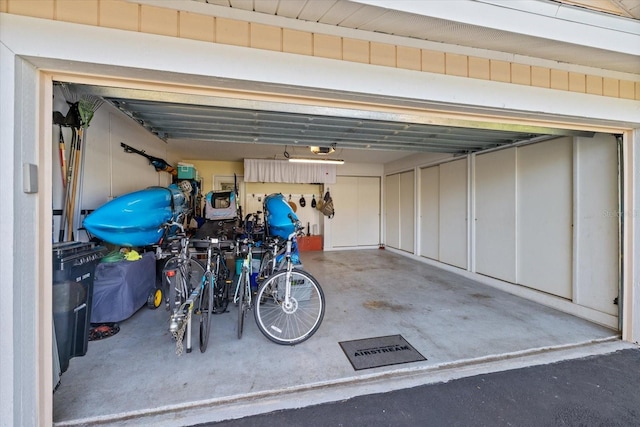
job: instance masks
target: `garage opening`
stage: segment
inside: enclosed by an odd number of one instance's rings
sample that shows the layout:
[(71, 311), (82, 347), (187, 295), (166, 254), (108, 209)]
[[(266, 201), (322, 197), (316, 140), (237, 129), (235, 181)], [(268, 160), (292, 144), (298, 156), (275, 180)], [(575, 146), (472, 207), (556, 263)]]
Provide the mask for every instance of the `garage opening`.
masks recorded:
[[(199, 170), (203, 193), (241, 182), (240, 200), (246, 214), (259, 210), (261, 197), (276, 191), (292, 197), (308, 226), (307, 234), (321, 236), (324, 250), (301, 251), (302, 264), (320, 281), (328, 299), (323, 324), (311, 340), (293, 347), (275, 345), (263, 337), (249, 316), (242, 340), (235, 335), (235, 306), (215, 318), (208, 352), (176, 355), (166, 310), (141, 308), (119, 323), (120, 332), (110, 337), (90, 342), (86, 356), (72, 358), (54, 395), (54, 421), (59, 425), (99, 422), (118, 424), (132, 418), (157, 423), (172, 417), (209, 421), (263, 410), (255, 403), (287, 405), (292, 396), (324, 389), (383, 382), (391, 377), (421, 379), (461, 364), (477, 365), (489, 361), (618, 340), (619, 256), (620, 219), (618, 141), (610, 134), (527, 125), (471, 122), (449, 119), (451, 126), (408, 120), (417, 118), (377, 109), (355, 110), (318, 103), (313, 111), (298, 104), (274, 103), (78, 84), (73, 90), (105, 100), (87, 127), (80, 216), (123, 194), (150, 186), (168, 186), (174, 178), (150, 165), (148, 159), (122, 150), (122, 142), (177, 166), (180, 161)], [(243, 158), (283, 160), (286, 154), (312, 158), (311, 146), (335, 150), (325, 156), (344, 159), (333, 183), (244, 182)], [(355, 372), (337, 342), (400, 333), (428, 359), (422, 362)], [(329, 220), (311, 209), (311, 201), (329, 189), (336, 205), (336, 216)], [(54, 150), (52, 185), (55, 211), (63, 209), (59, 151)], [(63, 126), (54, 126), (54, 146), (71, 137)], [(54, 110), (65, 114), (66, 99), (54, 89)], [(89, 240), (78, 222), (74, 238)], [(54, 222), (53, 237), (61, 225)]]

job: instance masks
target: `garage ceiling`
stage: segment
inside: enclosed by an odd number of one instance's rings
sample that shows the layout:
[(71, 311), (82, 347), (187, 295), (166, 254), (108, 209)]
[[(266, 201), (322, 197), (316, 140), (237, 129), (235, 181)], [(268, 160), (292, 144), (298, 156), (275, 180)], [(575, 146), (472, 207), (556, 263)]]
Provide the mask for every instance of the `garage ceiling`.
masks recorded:
[(345, 117), (289, 112), (251, 110), (247, 109), (173, 103), (160, 103), (151, 101), (106, 97), (107, 100), (159, 138), (166, 140), (186, 139), (217, 142), (302, 146), (316, 146), (330, 148), (416, 152), (457, 153), (463, 154), (537, 138), (545, 134), (541, 132), (491, 129), (469, 128), (389, 121), (352, 117)]
[(566, 135), (592, 136), (590, 132), (566, 130), (536, 126), (485, 122), (474, 122), (452, 119), (432, 123), (428, 117), (375, 111), (311, 106), (270, 102), (262, 102), (194, 95), (171, 94), (152, 91), (82, 85), (71, 85), (68, 90), (80, 94), (98, 96), (114, 106), (150, 132), (167, 143), (172, 151), (179, 152), (182, 157), (207, 160), (240, 161), (244, 158), (284, 158), (285, 153), (292, 157), (315, 157), (308, 147), (313, 146), (336, 150), (323, 158), (339, 158), (349, 162), (364, 163), (384, 163), (418, 153), (435, 153), (464, 154), (517, 143)]

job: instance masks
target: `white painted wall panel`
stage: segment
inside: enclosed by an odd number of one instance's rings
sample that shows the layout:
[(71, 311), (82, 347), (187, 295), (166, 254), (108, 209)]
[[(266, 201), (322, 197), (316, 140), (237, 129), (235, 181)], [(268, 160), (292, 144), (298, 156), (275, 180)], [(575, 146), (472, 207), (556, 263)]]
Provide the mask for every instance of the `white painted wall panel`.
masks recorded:
[(467, 159), (450, 162), (440, 165), (440, 183), (439, 192), (440, 196), (439, 213), (440, 223), (439, 236), (439, 257), (442, 262), (463, 268), (467, 268)]
[(379, 245), (380, 241), (380, 196), (381, 190), (379, 177), (357, 177), (358, 194), (357, 197), (359, 211), (357, 217), (347, 219), (353, 227), (353, 222), (357, 223), (358, 236), (357, 237), (357, 246)]
[(572, 299), (572, 138), (563, 138), (518, 148), (517, 157), (517, 175), (518, 179), (517, 192), (517, 283), (565, 298)]
[(439, 175), (439, 166), (420, 169), (420, 193), (419, 197), (420, 209), (420, 255), (426, 257), (434, 259), (439, 259)]
[(338, 176), (336, 184), (332, 188), (331, 193), (335, 206), (340, 206), (340, 210), (331, 220), (331, 241), (333, 247), (373, 246), (380, 244), (380, 179), (376, 177), (362, 177)]
[(352, 202), (358, 198), (357, 177), (337, 177), (337, 183), (331, 187), (331, 195), (334, 201), (334, 206), (340, 206), (338, 214), (331, 219), (331, 241), (333, 247), (339, 247), (352, 246), (357, 244), (358, 236), (358, 229), (353, 222), (353, 218), (358, 218), (358, 205)]
[(412, 253), (414, 252), (415, 236), (415, 173), (413, 170), (405, 172), (400, 175), (400, 186), (399, 190), (400, 194), (400, 249)]
[(390, 247), (400, 249), (400, 236), (399, 232), (400, 226), (400, 201), (399, 190), (400, 176), (397, 174), (386, 176), (385, 181), (385, 244)]
[(511, 282), (516, 282), (516, 148), (511, 148), (477, 156), (475, 166), (475, 187), (476, 191), (475, 208), (476, 243), (475, 247), (476, 261), (476, 272)]
[(618, 295), (618, 223), (620, 214), (626, 219), (635, 212), (631, 211), (620, 212), (618, 204), (617, 172), (617, 144), (613, 136), (600, 134), (593, 138), (578, 138), (575, 144), (576, 154), (576, 213), (575, 236), (576, 264), (575, 273), (576, 293), (574, 297), (575, 303), (617, 316), (619, 307), (612, 302)]

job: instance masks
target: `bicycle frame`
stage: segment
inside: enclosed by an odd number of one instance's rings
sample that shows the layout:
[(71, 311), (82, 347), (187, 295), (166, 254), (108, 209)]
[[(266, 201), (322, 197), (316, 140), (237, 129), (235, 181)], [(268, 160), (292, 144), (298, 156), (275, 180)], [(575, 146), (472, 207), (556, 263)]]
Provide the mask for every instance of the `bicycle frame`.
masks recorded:
[(246, 253), (243, 260), (241, 271), (238, 278), (234, 295), (234, 303), (237, 303), (238, 307), (238, 318), (237, 335), (240, 340), (242, 336), (245, 315), (252, 305), (251, 277), (252, 265), (252, 251), (253, 241), (247, 237), (238, 245), (237, 249), (241, 254), (244, 253), (244, 249), (246, 246)]
[(246, 285), (243, 290), (245, 292), (244, 296), (249, 298), (248, 303), (252, 302), (251, 301), (250, 277), (252, 269), (252, 263), (253, 259), (252, 254), (252, 244), (246, 238), (244, 243), (248, 246), (246, 255), (243, 260), (241, 272), (237, 280), (233, 303), (238, 303), (241, 283), (247, 284)]
[(293, 266), (292, 262), (291, 257), (293, 242), (297, 234), (297, 231), (295, 231), (289, 235), (285, 247), (285, 254), (286, 277), (285, 296), (284, 303), (285, 307), (291, 307), (291, 288), (290, 277)]

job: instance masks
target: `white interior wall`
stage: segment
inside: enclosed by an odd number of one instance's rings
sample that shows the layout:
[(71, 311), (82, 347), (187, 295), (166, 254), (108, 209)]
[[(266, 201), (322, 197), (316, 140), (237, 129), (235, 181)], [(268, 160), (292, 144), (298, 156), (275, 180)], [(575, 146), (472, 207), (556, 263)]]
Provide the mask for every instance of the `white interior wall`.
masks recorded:
[(572, 170), (572, 138), (562, 138), (518, 148), (517, 155), (517, 210), (518, 214), (517, 227), (517, 283), (545, 292), (568, 299), (572, 299), (572, 223), (573, 219)]
[(516, 149), (512, 148), (475, 156), (475, 254), (476, 272), (511, 282), (516, 282)]
[(358, 241), (359, 231), (354, 219), (359, 219), (359, 210), (358, 204), (353, 202), (358, 200), (358, 177), (337, 177), (337, 181), (332, 194), (334, 202), (334, 206), (338, 207), (336, 212), (336, 216), (331, 219), (333, 225), (332, 230), (332, 239), (333, 247), (343, 247), (352, 246)]
[(385, 232), (384, 241), (386, 245), (392, 248), (400, 248), (400, 193), (399, 189), (400, 183), (400, 174), (393, 174), (385, 177), (385, 185), (384, 183), (385, 193), (384, 202), (385, 208), (384, 212), (385, 218)]
[(385, 241), (386, 245), (410, 253), (414, 253), (416, 224), (415, 223), (415, 174), (414, 170), (410, 170), (399, 173), (385, 176), (385, 213), (386, 217), (385, 228), (386, 232)]
[[(618, 216), (628, 217), (635, 212), (619, 212), (618, 204), (616, 139), (612, 135), (598, 134), (593, 138), (563, 138), (475, 155), (475, 172), (469, 189), (465, 186), (463, 160), (420, 169), (420, 210), (421, 256), (465, 268), (464, 257), (468, 249), (463, 234), (467, 199), (475, 201), (474, 259), (476, 273), (561, 297), (614, 318), (618, 315), (618, 306), (612, 303), (618, 295)], [(435, 251), (435, 244), (445, 239), (448, 253)], [(454, 251), (452, 243), (456, 241), (460, 243)], [(450, 260), (458, 256), (457, 264)], [(450, 230), (459, 234), (448, 234)]]
[(619, 307), (613, 300), (619, 296), (618, 252), (619, 248), (619, 221), (621, 217), (628, 218), (636, 213), (632, 211), (621, 211), (618, 202), (618, 169), (617, 144), (614, 136), (599, 134), (594, 138), (576, 138), (574, 145), (574, 177), (575, 210), (574, 239), (575, 260), (574, 277), (574, 301), (578, 304), (606, 313), (617, 316)]
[(415, 235), (415, 172), (412, 170), (400, 174), (399, 190), (400, 196), (400, 249), (410, 253), (414, 253)]
[(439, 226), (440, 221), (439, 216), (440, 209), (439, 204), (439, 166), (431, 166), (431, 167), (420, 169), (420, 190), (419, 197), (420, 243), (420, 256), (430, 258), (435, 260), (439, 259)]
[(358, 177), (358, 218), (357, 222), (358, 234), (357, 246), (379, 246), (381, 242), (380, 235), (381, 211), (381, 181), (380, 177)]
[(331, 194), (336, 208), (336, 214), (333, 218), (325, 220), (332, 222), (331, 235), (332, 249), (341, 248), (366, 247), (374, 247), (380, 244), (380, 200), (381, 190), (379, 177), (364, 177), (338, 176), (336, 184), (332, 186), (333, 190)]
[(439, 165), (439, 225), (439, 261), (461, 268), (467, 268), (467, 194), (467, 158), (453, 161)]
[[(164, 159), (175, 166), (176, 160), (167, 158), (167, 147), (166, 143), (148, 132), (110, 104), (104, 103), (96, 111), (85, 133), (82, 149), (84, 153), (84, 168), (81, 194), (78, 195), (81, 210), (95, 209), (117, 196), (152, 186), (168, 186), (173, 178), (166, 172), (157, 172), (145, 157), (132, 153), (126, 153), (119, 143), (123, 142), (150, 155)], [(53, 209), (62, 210), (64, 199), (58, 142), (60, 130), (59, 126), (54, 125), (52, 131), (52, 161), (53, 167), (51, 181), (53, 192)], [(61, 90), (54, 86), (53, 109), (67, 115), (68, 106)], [(69, 128), (62, 127), (65, 144), (65, 159), (71, 148), (71, 132)], [(55, 215), (53, 236), (57, 242), (61, 216)], [(86, 240), (88, 236), (75, 232), (77, 239)], [(76, 224), (76, 229), (82, 225), (80, 220)]]

